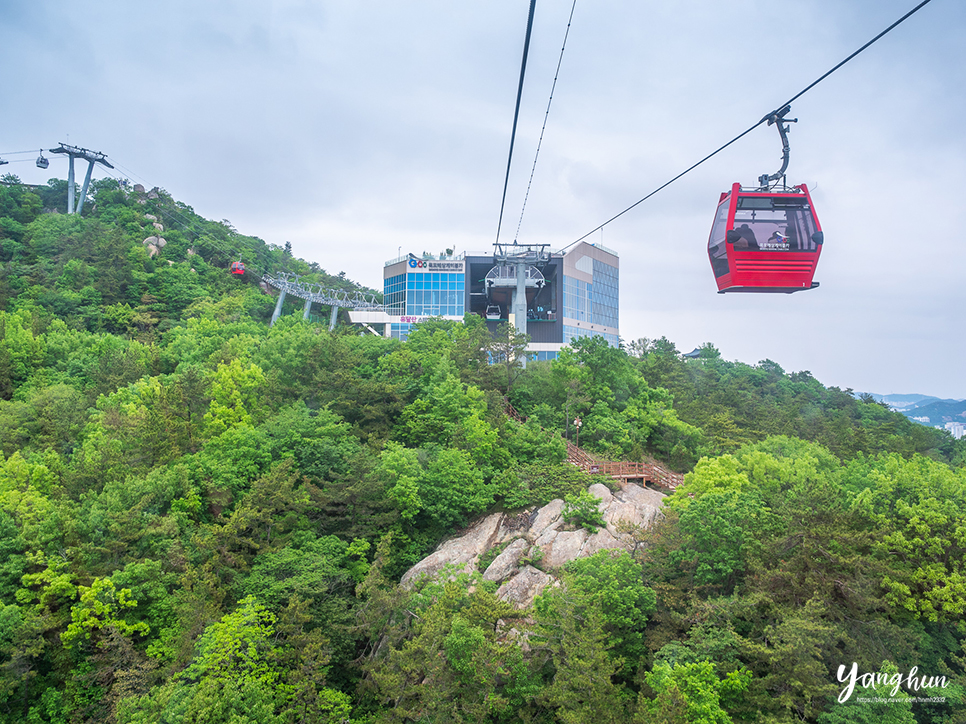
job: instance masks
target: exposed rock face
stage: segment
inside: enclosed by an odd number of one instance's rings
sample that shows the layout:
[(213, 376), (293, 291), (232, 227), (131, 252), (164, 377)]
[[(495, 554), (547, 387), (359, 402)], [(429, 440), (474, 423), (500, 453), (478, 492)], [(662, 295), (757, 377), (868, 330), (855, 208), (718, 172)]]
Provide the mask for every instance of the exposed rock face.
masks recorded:
[(473, 568), (481, 555), (500, 542), (497, 538), (497, 533), (503, 514), (494, 513), (473, 525), (463, 536), (445, 542), (433, 553), (408, 571), (401, 579), (401, 584), (405, 585), (418, 576), (424, 574), (435, 575), (446, 565), (471, 564)]
[(556, 578), (527, 564), (519, 572), (500, 586), (497, 591), (498, 598), (513, 604), (519, 609), (523, 609), (532, 605), (534, 599), (548, 586), (557, 583)]
[[(589, 488), (589, 492), (600, 499), (599, 508), (607, 525), (593, 533), (568, 526), (562, 517), (564, 500), (555, 500), (540, 508), (511, 514), (494, 513), (476, 522), (461, 536), (445, 542), (433, 553), (408, 571), (402, 578), (402, 585), (408, 585), (421, 575), (435, 576), (447, 565), (464, 565), (465, 569), (478, 570), (480, 557), (497, 546), (506, 545), (485, 569), (483, 578), (500, 584), (496, 596), (522, 609), (531, 605), (535, 597), (549, 585), (555, 585), (558, 581), (551, 573), (573, 559), (592, 555), (600, 551), (627, 548), (631, 545), (631, 536), (618, 530), (624, 524), (646, 528), (659, 516), (664, 497), (662, 493), (630, 483), (623, 484), (619, 491), (612, 493), (605, 485), (597, 483)], [(530, 565), (531, 560), (551, 574)]]
[(503, 552), (499, 554), (487, 568), (483, 575), (484, 579), (497, 582), (507, 579), (518, 568), (521, 559), (530, 546), (525, 538), (516, 538)]
[(142, 243), (146, 248), (150, 257), (155, 257), (166, 243), (164, 239), (157, 236), (150, 236), (145, 238)]

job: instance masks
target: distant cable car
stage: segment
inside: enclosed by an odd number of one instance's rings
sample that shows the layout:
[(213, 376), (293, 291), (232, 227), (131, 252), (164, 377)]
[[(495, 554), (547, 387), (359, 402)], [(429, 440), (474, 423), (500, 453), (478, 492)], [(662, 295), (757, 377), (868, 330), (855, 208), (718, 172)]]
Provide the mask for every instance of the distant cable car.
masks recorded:
[(787, 106), (769, 117), (768, 125), (776, 124), (783, 140), (783, 165), (777, 174), (760, 176), (758, 189), (742, 189), (738, 183), (733, 184), (731, 191), (722, 193), (709, 239), (709, 256), (719, 293), (733, 292), (788, 293), (816, 288), (820, 285), (813, 278), (824, 241), (824, 237), (806, 185), (771, 187), (770, 182), (783, 178), (788, 165), (789, 149), (784, 123), (797, 121), (783, 118), (791, 109)]
[(245, 265), (240, 261), (236, 261), (231, 263), (230, 270), (231, 273), (237, 275), (243, 275), (245, 271)]
[(49, 160), (43, 156), (42, 150), (41, 148), (40, 154), (36, 161), (36, 166), (42, 169), (47, 169), (49, 165)]

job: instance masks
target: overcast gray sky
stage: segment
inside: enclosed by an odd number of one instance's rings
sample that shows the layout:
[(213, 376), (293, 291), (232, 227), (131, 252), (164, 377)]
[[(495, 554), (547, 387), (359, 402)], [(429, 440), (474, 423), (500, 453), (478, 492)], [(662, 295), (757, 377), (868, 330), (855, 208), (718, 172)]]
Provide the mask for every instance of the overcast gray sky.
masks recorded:
[[(105, 152), (132, 181), (160, 186), (207, 218), (229, 220), (240, 231), (279, 245), (291, 240), (296, 255), (380, 289), (383, 261), (406, 251), (487, 250), (494, 242), (529, 0), (166, 0), (159, 2), (7, 0), (0, 5), (0, 112), (0, 154), (67, 143)], [(935, 0), (792, 105), (790, 183), (808, 183), (827, 238), (812, 291), (790, 295), (718, 295), (707, 257), (707, 238), (719, 194), (737, 181), (747, 185), (780, 166), (780, 138), (765, 125), (592, 237), (621, 256), (621, 332), (625, 340), (666, 336), (684, 351), (710, 341), (728, 358), (753, 363), (769, 357), (789, 371), (809, 370), (825, 384), (881, 393), (915, 392), (966, 399), (963, 278), (966, 270), (966, 2)], [(562, 247), (586, 233), (753, 124), (912, 8), (915, 0), (579, 0), (519, 239)], [(572, 0), (539, 0), (502, 237), (513, 240)], [(33, 184), (66, 177), (66, 160), (53, 156), (47, 172), (34, 167), (34, 156), (10, 155), (3, 169)]]

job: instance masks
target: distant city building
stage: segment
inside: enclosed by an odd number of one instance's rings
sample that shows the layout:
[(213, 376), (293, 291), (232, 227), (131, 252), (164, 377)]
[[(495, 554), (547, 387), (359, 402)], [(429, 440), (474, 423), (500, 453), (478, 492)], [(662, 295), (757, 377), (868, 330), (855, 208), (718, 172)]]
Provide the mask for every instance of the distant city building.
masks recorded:
[(963, 438), (966, 433), (966, 424), (958, 422), (947, 422), (944, 427), (952, 434), (954, 438), (959, 439)]
[[(516, 322), (513, 311), (517, 286), (514, 267), (496, 264), (493, 253), (469, 252), (464, 254), (412, 254), (387, 261), (384, 266), (384, 309), (379, 311), (353, 310), (349, 314), (353, 323), (384, 324), (385, 336), (405, 340), (413, 325), (432, 317), (461, 320), (466, 312), (483, 317), (492, 333), (502, 321)], [(528, 348), (538, 360), (555, 359), (561, 348), (579, 337), (600, 336), (614, 347), (619, 343), (619, 261), (617, 254), (598, 245), (581, 242), (563, 252), (551, 252), (545, 263), (527, 268), (525, 281), (527, 329), (531, 342)]]

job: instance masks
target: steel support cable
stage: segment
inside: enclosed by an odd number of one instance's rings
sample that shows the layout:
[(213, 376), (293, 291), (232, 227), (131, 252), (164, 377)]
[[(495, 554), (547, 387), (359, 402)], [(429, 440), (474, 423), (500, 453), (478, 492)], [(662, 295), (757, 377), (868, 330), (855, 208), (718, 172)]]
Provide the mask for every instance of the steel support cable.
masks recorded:
[(506, 175), (495, 243), (499, 243), (499, 238), (504, 210), (514, 143), (524, 82), (525, 72), (532, 29), (536, 0), (530, 0), (529, 14), (524, 47), (513, 123), (512, 127)]
[[(163, 213), (168, 217), (173, 217), (180, 222), (182, 233), (190, 233), (195, 235), (194, 244), (206, 233), (199, 228), (196, 222), (187, 217), (183, 211), (177, 207), (177, 203), (172, 197), (170, 206), (166, 204), (163, 205)], [(116, 175), (105, 171), (106, 175), (119, 181), (133, 177), (141, 180), (146, 184), (151, 183), (119, 163), (115, 159), (111, 158), (112, 163), (117, 167)], [(226, 250), (221, 240), (217, 240), (209, 235), (204, 243), (219, 253), (229, 258), (239, 257), (238, 248)], [(250, 271), (252, 275), (261, 280), (262, 276), (251, 263), (245, 262), (246, 271)], [(119, 172), (123, 170), (128, 175), (125, 176)]]
[[(199, 231), (194, 222), (182, 215), (181, 210), (174, 204), (178, 203), (172, 197), (172, 208), (166, 208), (167, 213), (172, 214), (180, 219), (184, 227), (188, 227), (189, 230), (199, 236), (204, 232)], [(134, 178), (142, 181), (145, 186), (150, 185), (150, 182), (132, 171), (121, 164), (111, 157), (110, 159), (119, 170), (124, 171), (127, 176), (119, 175), (113, 177), (119, 180), (123, 178), (129, 179)]]
[[(775, 110), (768, 113), (752, 126), (676, 176), (654, 190), (641, 199), (561, 249), (562, 251), (578, 243), (598, 231), (636, 207), (702, 164), (758, 127), (779, 111)], [(776, 109), (781, 109), (796, 100), (880, 39), (933, 0), (924, 0), (911, 10), (873, 38), (792, 97), (784, 103), (779, 105)]]
[(572, 8), (570, 14), (551, 89), (544, 120), (541, 130), (529, 179), (514, 240), (514, 244), (518, 239), (537, 163), (541, 148), (556, 85), (559, 75), (565, 49), (571, 26), (577, 0), (573, 0)]
[(111, 159), (117, 168), (124, 171), (127, 175), (128, 178), (137, 178), (145, 184), (149, 184), (149, 182), (136, 174), (132, 171), (123, 166), (115, 160)]

